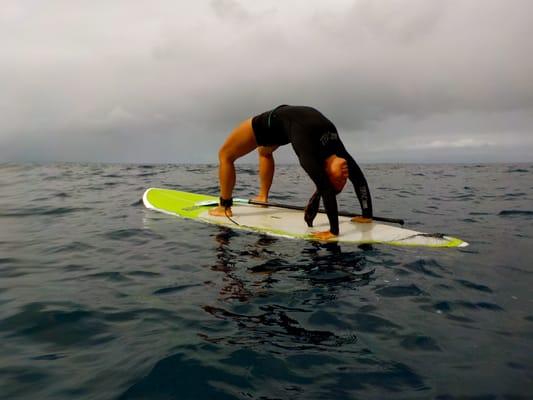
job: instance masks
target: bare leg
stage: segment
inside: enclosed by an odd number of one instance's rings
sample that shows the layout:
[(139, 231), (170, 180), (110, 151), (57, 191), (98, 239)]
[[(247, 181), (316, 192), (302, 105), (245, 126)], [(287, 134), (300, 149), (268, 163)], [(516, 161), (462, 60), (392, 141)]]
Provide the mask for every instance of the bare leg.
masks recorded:
[(278, 146), (273, 146), (271, 147), (258, 147), (259, 159), (259, 166), (260, 186), (259, 193), (255, 200), (264, 202), (268, 202), (268, 196), (270, 188), (272, 184), (275, 168), (275, 164), (272, 152), (276, 150)]
[[(219, 152), (219, 169), (220, 191), (220, 196), (225, 199), (231, 198), (236, 179), (236, 176), (234, 164), (235, 160), (247, 154), (255, 149), (257, 145), (250, 118), (236, 127), (226, 140)], [(210, 215), (219, 216), (232, 215), (230, 209), (226, 210), (219, 206), (209, 211)]]

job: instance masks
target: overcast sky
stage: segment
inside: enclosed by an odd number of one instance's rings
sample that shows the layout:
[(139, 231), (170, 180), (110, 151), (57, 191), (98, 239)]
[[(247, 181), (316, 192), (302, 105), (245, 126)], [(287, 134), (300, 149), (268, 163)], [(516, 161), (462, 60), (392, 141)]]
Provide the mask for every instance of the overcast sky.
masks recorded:
[[(533, 161), (533, 0), (194, 0), (0, 0), (0, 161), (98, 161), (121, 162), (217, 162), (217, 149), (237, 122), (282, 103), (315, 106), (337, 125), (347, 149), (361, 162), (452, 162)], [(296, 161), (287, 145), (277, 157), (280, 162)]]

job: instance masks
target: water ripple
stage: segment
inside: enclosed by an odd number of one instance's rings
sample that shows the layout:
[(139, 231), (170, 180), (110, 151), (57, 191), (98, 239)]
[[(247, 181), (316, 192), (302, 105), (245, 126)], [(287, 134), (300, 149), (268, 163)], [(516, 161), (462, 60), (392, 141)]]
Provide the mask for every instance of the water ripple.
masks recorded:
[(522, 217), (528, 217), (528, 218), (533, 216), (533, 211), (527, 210), (501, 210), (498, 215), (508, 217), (515, 217), (513, 216)]
[(43, 215), (57, 216), (62, 215), (79, 212), (83, 212), (91, 210), (90, 208), (86, 207), (33, 207), (29, 208), (19, 208), (11, 210), (0, 212), (0, 217), (31, 217)]
[(67, 303), (60, 303), (54, 304), (37, 302), (25, 305), (15, 314), (0, 321), (0, 331), (7, 332), (9, 337), (18, 336), (30, 338), (34, 340), (48, 342), (63, 346), (70, 346), (76, 344), (97, 344), (113, 339), (113, 335), (109, 334), (107, 326), (98, 317), (96, 313), (84, 309), (75, 304)]
[[(530, 393), (533, 314), (530, 310), (531, 252), (532, 224), (526, 223), (532, 215), (531, 164), (437, 165), (362, 165), (370, 183), (376, 214), (402, 216), (411, 228), (426, 232), (445, 232), (472, 240), (467, 250), (318, 244), (238, 232), (166, 216), (149, 217), (140, 199), (146, 187), (166, 187), (218, 195), (217, 165), (128, 165), (60, 163), (39, 165), (1, 164), (0, 228), (0, 397), (8, 399), (139, 399), (143, 398), (218, 399), (392, 399), (528, 398)], [(278, 165), (271, 198), (295, 204), (305, 204), (311, 192), (300, 166)], [(235, 196), (254, 196), (257, 189), (257, 166), (239, 165)], [(357, 212), (359, 205), (351, 190), (339, 196), (339, 205)]]
[(425, 293), (419, 288), (415, 284), (404, 286), (389, 286), (377, 289), (375, 292), (377, 294), (384, 297), (406, 297), (419, 296)]

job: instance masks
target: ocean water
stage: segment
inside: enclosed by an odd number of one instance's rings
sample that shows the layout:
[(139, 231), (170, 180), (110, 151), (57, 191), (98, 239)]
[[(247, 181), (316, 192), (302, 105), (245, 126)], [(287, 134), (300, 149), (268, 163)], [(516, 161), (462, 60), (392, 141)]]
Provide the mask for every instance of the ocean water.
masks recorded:
[[(371, 188), (376, 215), (406, 219), (406, 227), (426, 232), (449, 233), (471, 243), (465, 249), (445, 249), (321, 244), (262, 236), (168, 216), (145, 209), (140, 199), (146, 187), (159, 187), (218, 194), (216, 165), (127, 165), (66, 163), (38, 165), (0, 164), (0, 399), (533, 399), (533, 164), (441, 165), (363, 165)], [(304, 205), (313, 187), (298, 165), (278, 165), (271, 200)], [(257, 171), (254, 165), (239, 165), (236, 196), (254, 196), (257, 186)], [(360, 211), (351, 187), (339, 197), (341, 210)]]

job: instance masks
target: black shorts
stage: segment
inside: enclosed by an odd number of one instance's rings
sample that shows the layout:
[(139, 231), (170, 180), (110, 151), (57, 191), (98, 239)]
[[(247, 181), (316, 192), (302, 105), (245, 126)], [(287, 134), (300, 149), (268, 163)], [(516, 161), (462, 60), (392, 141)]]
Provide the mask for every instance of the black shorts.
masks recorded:
[(282, 121), (276, 115), (276, 110), (284, 106), (279, 106), (274, 109), (258, 115), (252, 118), (252, 126), (257, 144), (259, 146), (278, 146), (288, 144), (289, 140), (286, 129)]

